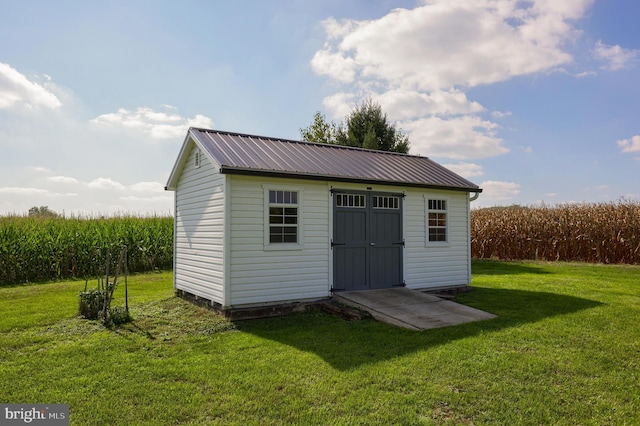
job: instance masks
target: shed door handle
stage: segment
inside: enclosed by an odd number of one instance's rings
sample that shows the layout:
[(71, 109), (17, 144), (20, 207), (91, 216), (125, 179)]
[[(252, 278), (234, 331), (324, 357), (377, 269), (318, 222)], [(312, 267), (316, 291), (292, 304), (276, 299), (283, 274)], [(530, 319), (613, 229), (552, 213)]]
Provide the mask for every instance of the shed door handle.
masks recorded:
[(377, 244), (375, 242), (371, 242), (370, 245), (370, 246), (374, 246)]

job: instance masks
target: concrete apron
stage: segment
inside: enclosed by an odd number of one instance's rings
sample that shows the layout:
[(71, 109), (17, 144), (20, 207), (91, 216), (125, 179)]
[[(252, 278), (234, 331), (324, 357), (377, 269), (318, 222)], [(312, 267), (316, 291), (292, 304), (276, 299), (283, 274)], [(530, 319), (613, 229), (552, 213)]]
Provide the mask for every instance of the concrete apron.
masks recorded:
[(342, 292), (337, 292), (332, 296), (338, 301), (367, 311), (377, 320), (397, 326), (415, 330), (423, 330), (451, 326), (476, 321), (491, 319), (497, 317), (495, 315), (415, 290), (404, 288)]

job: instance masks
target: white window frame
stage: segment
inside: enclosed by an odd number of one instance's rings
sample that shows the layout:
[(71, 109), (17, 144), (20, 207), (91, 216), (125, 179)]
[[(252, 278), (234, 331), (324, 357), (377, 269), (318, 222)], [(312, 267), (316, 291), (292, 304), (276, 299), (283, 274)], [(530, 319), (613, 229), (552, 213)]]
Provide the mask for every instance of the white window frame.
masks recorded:
[(400, 196), (396, 195), (372, 195), (371, 199), (372, 201), (372, 209), (389, 210), (399, 210), (401, 205)]
[[(425, 209), (425, 244), (427, 247), (438, 246), (450, 246), (450, 240), (449, 233), (450, 229), (450, 216), (449, 212), (450, 208), (450, 201), (448, 197), (446, 197), (435, 195), (424, 195)], [(429, 241), (429, 229), (432, 228), (429, 223), (429, 213), (434, 213), (445, 214), (445, 219), (446, 223), (444, 227), (440, 226), (434, 227), (437, 229), (445, 229), (445, 241)], [(445, 201), (445, 209), (429, 209), (429, 200), (438, 201)]]
[[(303, 188), (299, 186), (279, 185), (271, 185), (263, 184), (264, 202), (264, 250), (300, 250), (304, 248), (303, 241), (304, 228), (303, 221)], [(270, 240), (270, 206), (295, 207), (297, 208), (297, 242), (286, 242), (272, 243)], [(285, 191), (297, 193), (297, 204), (274, 203), (270, 203), (270, 191)]]
[(342, 193), (334, 193), (335, 202), (335, 206), (339, 208), (349, 208), (366, 209), (366, 194)]

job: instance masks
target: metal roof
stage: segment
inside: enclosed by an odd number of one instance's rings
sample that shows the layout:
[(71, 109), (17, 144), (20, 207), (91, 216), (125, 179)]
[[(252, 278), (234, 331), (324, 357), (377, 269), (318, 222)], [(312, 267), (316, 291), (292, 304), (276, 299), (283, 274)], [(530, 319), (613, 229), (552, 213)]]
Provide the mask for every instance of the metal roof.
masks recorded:
[(342, 181), (436, 188), (473, 192), (483, 191), (476, 185), (426, 157), (341, 146), (289, 140), (190, 127), (187, 138), (191, 136), (215, 161), (220, 167), (220, 173), (289, 177), (335, 181)]

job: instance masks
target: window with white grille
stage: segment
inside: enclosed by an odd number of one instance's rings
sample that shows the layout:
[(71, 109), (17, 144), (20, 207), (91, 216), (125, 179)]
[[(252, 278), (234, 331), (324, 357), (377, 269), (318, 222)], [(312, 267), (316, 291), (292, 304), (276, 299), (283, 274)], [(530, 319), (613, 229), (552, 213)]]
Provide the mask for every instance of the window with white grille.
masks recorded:
[(372, 196), (372, 207), (376, 209), (399, 209), (399, 197), (395, 196)]
[(269, 243), (298, 243), (298, 207), (298, 191), (276, 190), (269, 190)]
[(366, 207), (366, 199), (365, 195), (361, 194), (335, 194), (336, 206), (339, 207), (364, 208)]
[(447, 225), (448, 221), (447, 214), (447, 200), (439, 199), (427, 199), (427, 242), (448, 242), (447, 233)]

